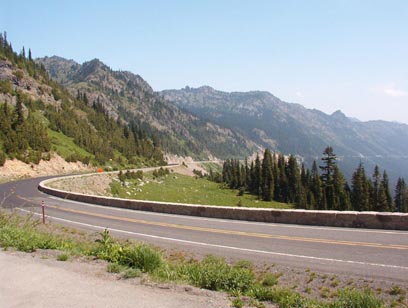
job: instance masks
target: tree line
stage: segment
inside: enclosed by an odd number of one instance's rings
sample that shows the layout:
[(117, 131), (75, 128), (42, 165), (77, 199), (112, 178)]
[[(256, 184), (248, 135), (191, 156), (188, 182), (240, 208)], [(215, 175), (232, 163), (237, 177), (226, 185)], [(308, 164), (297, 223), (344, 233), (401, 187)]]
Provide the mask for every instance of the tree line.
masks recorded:
[(295, 156), (286, 157), (282, 154), (272, 154), (270, 150), (266, 149), (261, 160), (258, 154), (256, 159), (249, 164), (247, 158), (244, 162), (234, 159), (228, 159), (224, 162), (221, 175), (210, 171), (209, 178), (214, 181), (225, 183), (231, 189), (238, 189), (241, 195), (245, 193), (256, 195), (260, 199), (266, 201), (276, 200), (275, 201), (294, 204), (296, 208), (323, 210), (332, 210), (381, 211), (389, 211), (408, 212), (408, 190), (404, 179), (399, 177), (395, 190), (394, 199), (389, 188), (389, 178), (385, 170), (381, 173), (378, 166), (375, 167), (372, 176), (367, 175), (362, 162), (353, 173), (350, 186), (337, 165), (337, 158), (331, 146), (324, 149), (320, 166), (314, 161), (311, 169), (306, 168), (304, 164), (299, 165)]
[(20, 95), (17, 95), (17, 99), (16, 106), (14, 107), (5, 103), (0, 105), (0, 139), (2, 142), (2, 149), (0, 149), (0, 165), (4, 165), (6, 157), (6, 155), (10, 158), (16, 158), (28, 163), (30, 162), (39, 163), (39, 160), (50, 157), (42, 154), (45, 152), (49, 152), (51, 148), (51, 142), (48, 136), (46, 126), (35, 116), (33, 112), (29, 111), (27, 116), (25, 116)]
[(144, 129), (135, 123), (125, 123), (110, 116), (98, 99), (90, 101), (85, 93), (78, 92), (76, 99), (70, 95), (67, 90), (51, 80), (43, 65), (35, 64), (30, 48), (27, 56), (24, 47), (19, 55), (13, 51), (12, 45), (7, 39), (7, 33), (0, 34), (0, 59), (6, 59), (14, 65), (13, 75), (19, 82), (27, 74), (41, 83), (51, 86), (51, 92), (57, 104), (46, 104), (40, 100), (34, 100), (14, 86), (10, 80), (0, 80), (0, 93), (8, 94), (15, 98), (15, 105), (0, 102), (0, 165), (4, 164), (6, 158), (16, 158), (23, 161), (37, 163), (42, 159), (50, 157), (49, 152), (51, 148), (52, 141), (48, 134), (48, 129), (61, 133), (72, 138), (75, 144), (89, 152), (89, 156), (82, 156), (74, 151), (66, 160), (88, 163), (92, 160), (102, 165), (110, 160), (115, 160), (121, 164), (137, 164), (141, 160), (153, 165), (165, 164), (162, 151), (156, 137), (146, 133)]

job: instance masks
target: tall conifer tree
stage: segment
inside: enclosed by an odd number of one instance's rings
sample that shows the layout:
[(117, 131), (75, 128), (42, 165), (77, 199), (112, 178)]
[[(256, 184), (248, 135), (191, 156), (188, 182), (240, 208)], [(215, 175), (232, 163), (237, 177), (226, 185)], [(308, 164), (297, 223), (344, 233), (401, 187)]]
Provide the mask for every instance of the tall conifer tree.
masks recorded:
[(272, 168), (273, 166), (272, 157), (271, 153), (269, 149), (266, 149), (264, 153), (264, 157), (262, 163), (262, 178), (261, 182), (262, 188), (262, 196), (263, 200), (267, 201), (271, 201), (273, 198), (273, 191), (274, 187), (273, 178), (273, 173)]

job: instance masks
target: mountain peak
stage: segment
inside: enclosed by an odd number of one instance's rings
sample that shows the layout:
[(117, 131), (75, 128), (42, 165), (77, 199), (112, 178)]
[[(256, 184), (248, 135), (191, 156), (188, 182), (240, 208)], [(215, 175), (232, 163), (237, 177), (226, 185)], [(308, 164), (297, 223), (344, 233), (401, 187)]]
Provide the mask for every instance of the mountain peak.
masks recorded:
[(347, 119), (346, 115), (340, 110), (338, 110), (331, 114), (331, 117), (337, 119)]

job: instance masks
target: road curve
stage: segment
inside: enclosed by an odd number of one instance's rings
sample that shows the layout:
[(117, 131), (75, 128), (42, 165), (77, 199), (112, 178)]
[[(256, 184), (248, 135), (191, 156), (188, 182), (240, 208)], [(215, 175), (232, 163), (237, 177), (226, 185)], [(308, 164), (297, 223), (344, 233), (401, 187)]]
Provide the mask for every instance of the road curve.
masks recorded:
[(32, 212), (39, 215), (41, 211), (41, 202), (45, 201), (47, 219), (77, 228), (98, 231), (108, 228), (114, 235), (142, 240), (167, 248), (173, 248), (199, 254), (212, 254), (221, 255), (234, 260), (245, 259), (261, 264), (275, 263), (296, 268), (305, 268), (333, 273), (350, 274), (373, 278), (383, 278), (408, 283), (408, 231), (393, 231), (292, 225), (260, 223), (184, 216), (111, 208), (61, 199), (44, 194), (37, 190), (38, 182), (50, 177), (45, 177), (0, 184), (1, 207), (12, 208), (21, 212)]

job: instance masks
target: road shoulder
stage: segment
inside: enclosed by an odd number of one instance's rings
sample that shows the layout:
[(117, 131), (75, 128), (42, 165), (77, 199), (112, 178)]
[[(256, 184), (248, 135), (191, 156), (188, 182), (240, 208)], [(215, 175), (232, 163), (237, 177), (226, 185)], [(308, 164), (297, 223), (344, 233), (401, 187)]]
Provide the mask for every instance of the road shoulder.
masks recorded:
[(198, 308), (217, 307), (230, 307), (230, 302), (226, 294), (199, 289), (187, 286), (167, 285), (159, 285), (138, 279), (118, 280), (118, 276), (106, 272), (106, 263), (98, 261), (89, 262), (82, 258), (74, 259), (64, 262), (56, 260), (55, 252), (39, 252), (32, 254), (0, 251), (0, 302), (9, 307), (59, 307), (63, 308), (70, 307), (174, 307), (193, 307)]

